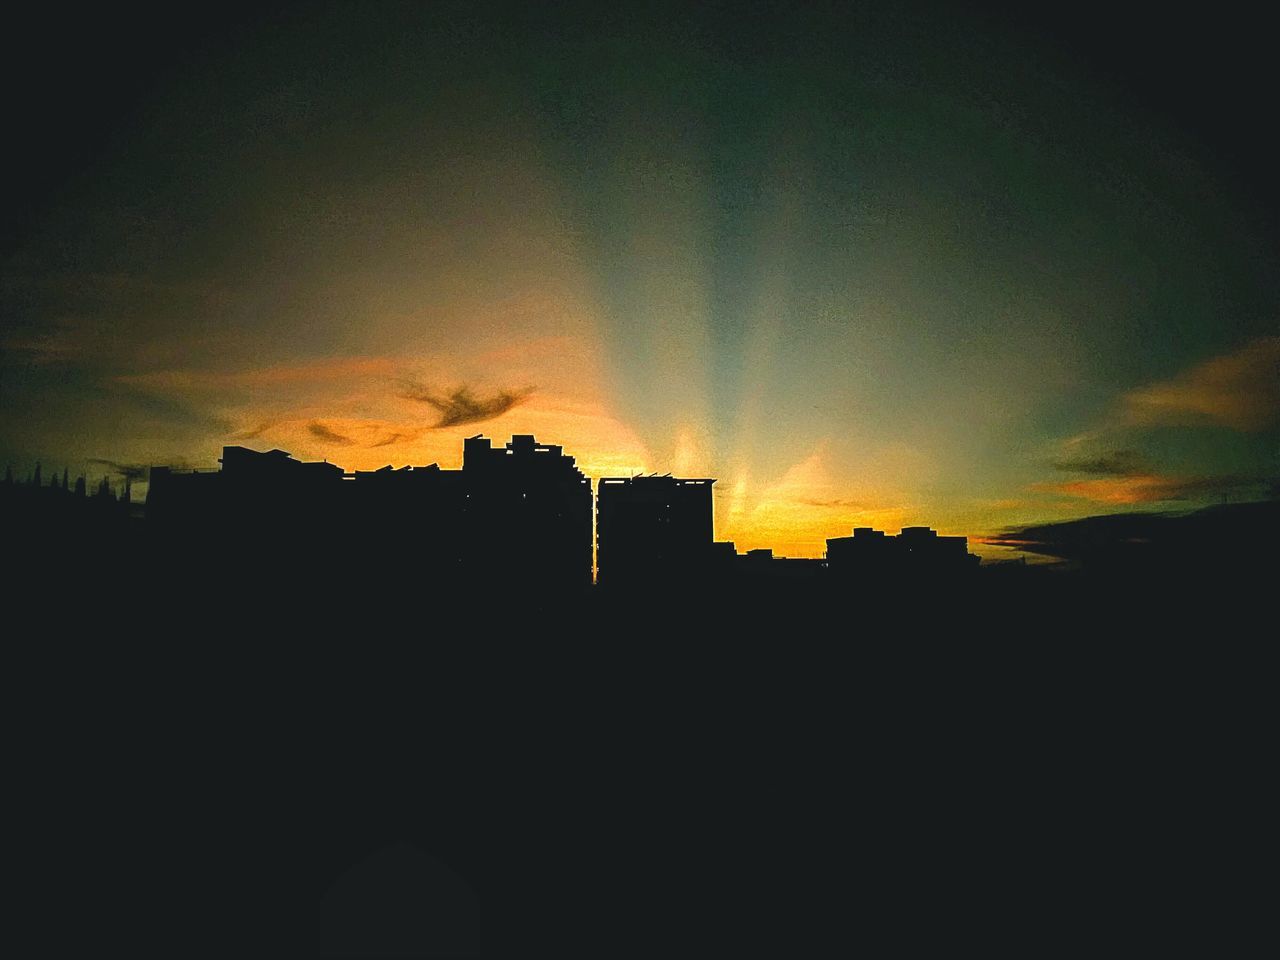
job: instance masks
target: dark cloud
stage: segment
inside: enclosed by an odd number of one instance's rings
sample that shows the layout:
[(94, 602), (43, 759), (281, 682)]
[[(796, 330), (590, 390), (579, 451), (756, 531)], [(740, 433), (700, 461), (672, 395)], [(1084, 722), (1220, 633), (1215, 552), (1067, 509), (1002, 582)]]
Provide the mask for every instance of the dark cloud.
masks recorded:
[(410, 432), (394, 432), (386, 435), (368, 446), (373, 447), (379, 447), (392, 445), (404, 441), (416, 439), (417, 434)]
[(1270, 556), (1280, 535), (1280, 504), (1273, 502), (1236, 503), (1213, 506), (1186, 513), (1164, 512), (1121, 513), (1005, 530), (999, 537), (985, 539), (986, 543), (1004, 545), (1065, 560), (1137, 562), (1154, 557), (1191, 563), (1217, 562), (1254, 554)]
[(256, 427), (232, 435), (231, 440), (240, 441), (254, 439), (260, 436), (275, 425), (277, 421), (269, 420), (263, 422)]
[(1121, 477), (1142, 475), (1150, 473), (1150, 466), (1141, 455), (1133, 450), (1126, 449), (1114, 451), (1092, 458), (1058, 461), (1053, 464), (1054, 468), (1061, 471), (1101, 476), (1117, 476)]
[(134, 481), (146, 480), (150, 467), (145, 464), (127, 464), (105, 459), (92, 458), (87, 462), (106, 467), (110, 473), (116, 474), (126, 479)]
[(1175, 500), (1238, 495), (1259, 495), (1267, 486), (1276, 483), (1272, 478), (1245, 475), (1227, 474), (1201, 477), (1181, 478), (1170, 481), (1169, 488), (1172, 494), (1169, 498)]
[(308, 431), (315, 437), (323, 442), (338, 445), (352, 445), (356, 442), (348, 437), (333, 430), (319, 421), (312, 421), (308, 426)]
[(869, 505), (862, 501), (847, 499), (809, 499), (800, 501), (803, 505), (818, 507), (840, 507), (845, 508), (868, 509)]
[(14, 354), (21, 362), (42, 365), (70, 365), (79, 360), (83, 353), (83, 348), (65, 327), (55, 326), (50, 329), (12, 336), (0, 343), (0, 354)]
[(441, 419), (434, 425), (435, 429), (485, 421), (496, 418), (523, 402), (534, 391), (532, 387), (516, 390), (502, 390), (488, 396), (477, 396), (465, 384), (446, 395), (440, 395), (421, 385), (408, 383), (403, 395), (407, 398), (431, 405), (441, 413)]

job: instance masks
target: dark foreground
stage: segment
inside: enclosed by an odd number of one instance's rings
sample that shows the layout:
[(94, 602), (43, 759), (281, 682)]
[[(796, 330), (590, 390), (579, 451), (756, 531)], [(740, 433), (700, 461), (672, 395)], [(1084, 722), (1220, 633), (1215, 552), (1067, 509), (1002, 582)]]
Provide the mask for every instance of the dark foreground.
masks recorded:
[(814, 592), (794, 585), (525, 596), (516, 583), (461, 587), (343, 562), (344, 576), (304, 577), (276, 554), (88, 557), (89, 576), (66, 578), (51, 551), (26, 553), (9, 569), (4, 674), (8, 709), (6, 859), (15, 882), (10, 929), (52, 952), (110, 949), (170, 955), (619, 955), (855, 952), (905, 956), (939, 948), (1011, 955), (1149, 950), (1159, 944), (1227, 954), (1240, 947), (1261, 904), (1262, 824), (1272, 817), (1274, 569), (1247, 566), (1178, 576), (1045, 576), (1012, 570), (957, 585), (845, 585)]

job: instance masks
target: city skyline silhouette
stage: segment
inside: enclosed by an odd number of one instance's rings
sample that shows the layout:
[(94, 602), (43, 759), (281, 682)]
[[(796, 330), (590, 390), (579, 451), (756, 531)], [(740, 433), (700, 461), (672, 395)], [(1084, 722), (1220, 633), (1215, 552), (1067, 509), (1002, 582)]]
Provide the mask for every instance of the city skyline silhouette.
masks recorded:
[[(443, 469), (437, 464), (348, 471), (329, 461), (299, 461), (283, 450), (256, 451), (236, 444), (224, 447), (218, 470), (110, 465), (122, 475), (119, 495), (104, 475), (90, 494), (88, 478), (52, 471), (46, 486), (39, 462), (22, 482), (7, 467), (0, 495), (13, 540), (33, 548), (54, 533), (64, 544), (94, 538), (116, 539), (131, 550), (216, 552), (219, 537), (269, 537), (277, 554), (317, 574), (307, 553), (318, 550), (345, 558), (400, 557), (398, 541), (412, 533), (416, 572), (468, 590), (482, 583), (518, 584), (529, 594), (604, 585), (617, 592), (678, 585), (740, 590), (763, 584), (830, 592), (871, 583), (899, 593), (923, 584), (973, 587), (980, 569), (987, 578), (1026, 568), (1029, 556), (1054, 572), (1088, 573), (1098, 583), (1126, 577), (1228, 577), (1226, 571), (1260, 574), (1268, 567), (1279, 500), (1247, 501), (1177, 512), (1117, 513), (1006, 530), (987, 544), (1016, 551), (1012, 556), (983, 563), (965, 536), (941, 535), (927, 526), (904, 525), (896, 535), (860, 525), (827, 537), (821, 558), (786, 557), (765, 546), (739, 551), (734, 542), (715, 538), (714, 479), (655, 474), (589, 479), (560, 445), (539, 443), (533, 435), (517, 434), (502, 448), (478, 433), (466, 439), (460, 469)], [(147, 485), (145, 500), (132, 500), (134, 480)], [(392, 562), (378, 568), (391, 576)]]

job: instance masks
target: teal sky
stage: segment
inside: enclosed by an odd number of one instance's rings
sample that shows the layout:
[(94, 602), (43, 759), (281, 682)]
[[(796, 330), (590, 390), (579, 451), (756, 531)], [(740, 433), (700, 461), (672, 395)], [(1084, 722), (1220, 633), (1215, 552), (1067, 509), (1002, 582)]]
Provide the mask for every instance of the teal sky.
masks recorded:
[(213, 463), (223, 442), (276, 447), (354, 467), (459, 460), (463, 435), (529, 432), (566, 446), (594, 476), (646, 469), (717, 477), (717, 536), (806, 556), (853, 525), (927, 524), (976, 537), (1013, 525), (1123, 509), (1167, 509), (1271, 495), (1280, 464), (1280, 253), (1247, 183), (1225, 175), (1210, 145), (1045, 32), (972, 13), (902, 6), (892, 15), (766, 5), (509, 14), (478, 7), (333, 5), (259, 19), (179, 58), (119, 106), (108, 136), (40, 203), (0, 265), (0, 452), (21, 474), (32, 462), (102, 471), (88, 461)]

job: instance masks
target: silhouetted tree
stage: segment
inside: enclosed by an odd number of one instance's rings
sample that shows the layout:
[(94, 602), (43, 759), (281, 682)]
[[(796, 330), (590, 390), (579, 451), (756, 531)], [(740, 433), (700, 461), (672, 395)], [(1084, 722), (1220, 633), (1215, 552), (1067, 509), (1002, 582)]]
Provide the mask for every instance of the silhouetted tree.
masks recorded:
[(42, 485), (42, 471), (40, 462), (38, 460), (34, 468), (33, 482), (33, 486), (38, 487)]
[(75, 486), (75, 494), (79, 497), (86, 497), (86, 478), (82, 475), (78, 477)]

